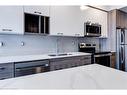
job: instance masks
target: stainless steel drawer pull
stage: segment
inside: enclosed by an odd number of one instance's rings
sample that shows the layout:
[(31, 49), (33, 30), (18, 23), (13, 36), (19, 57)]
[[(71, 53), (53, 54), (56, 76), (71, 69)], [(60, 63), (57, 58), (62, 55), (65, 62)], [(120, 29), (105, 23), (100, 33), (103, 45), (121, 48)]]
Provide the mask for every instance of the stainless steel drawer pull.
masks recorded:
[(63, 33), (56, 33), (59, 35), (63, 35)]
[(34, 13), (42, 14), (43, 13), (39, 12), (35, 11)]
[(12, 31), (12, 29), (2, 29), (2, 31)]
[(49, 64), (45, 64), (46, 67), (50, 65)]
[(4, 67), (0, 67), (0, 70), (4, 70), (5, 68)]
[(80, 34), (75, 34), (75, 36), (80, 36)]

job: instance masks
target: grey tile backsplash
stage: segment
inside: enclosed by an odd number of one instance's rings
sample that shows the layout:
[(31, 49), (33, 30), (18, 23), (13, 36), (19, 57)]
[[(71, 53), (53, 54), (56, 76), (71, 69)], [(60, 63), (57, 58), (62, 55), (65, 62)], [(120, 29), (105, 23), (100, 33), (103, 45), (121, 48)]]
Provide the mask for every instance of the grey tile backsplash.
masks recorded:
[[(0, 55), (18, 55), (33, 54), (37, 54), (58, 53), (73, 52), (77, 52), (78, 50), (78, 43), (82, 42), (91, 43), (97, 44), (97, 48), (95, 49), (99, 50), (100, 48), (100, 46), (99, 39), (95, 38), (84, 38), (68, 37), (52, 36), (33, 35), (0, 35), (0, 45), (2, 41), (3, 45), (4, 46), (0, 46)], [(101, 44), (103, 44), (103, 40), (101, 40)], [(101, 48), (105, 50), (102, 46)], [(104, 42), (106, 42), (105, 39)], [(104, 44), (105, 46), (105, 43)], [(23, 44), (25, 45), (22, 45)]]
[[(78, 39), (73, 37), (54, 37), (48, 36), (32, 35), (0, 35), (0, 42), (3, 42), (4, 45), (1, 47), (0, 48), (0, 55), (12, 55), (29, 54), (41, 54), (52, 53), (56, 53), (58, 51), (62, 53), (63, 52), (71, 52), (78, 51)], [(24, 42), (24, 46), (22, 46), (22, 42)]]

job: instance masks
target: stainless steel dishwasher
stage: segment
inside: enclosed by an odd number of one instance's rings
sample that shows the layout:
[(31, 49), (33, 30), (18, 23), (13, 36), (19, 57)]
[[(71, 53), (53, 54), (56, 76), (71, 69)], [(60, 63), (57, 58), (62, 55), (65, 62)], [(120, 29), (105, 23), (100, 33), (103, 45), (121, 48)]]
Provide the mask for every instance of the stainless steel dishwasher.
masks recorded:
[(49, 62), (49, 60), (42, 60), (38, 61), (33, 61), (21, 62), (15, 63), (14, 67), (15, 65), (15, 75), (14, 73), (15, 77), (21, 76), (34, 74), (39, 73), (46, 72), (50, 71)]

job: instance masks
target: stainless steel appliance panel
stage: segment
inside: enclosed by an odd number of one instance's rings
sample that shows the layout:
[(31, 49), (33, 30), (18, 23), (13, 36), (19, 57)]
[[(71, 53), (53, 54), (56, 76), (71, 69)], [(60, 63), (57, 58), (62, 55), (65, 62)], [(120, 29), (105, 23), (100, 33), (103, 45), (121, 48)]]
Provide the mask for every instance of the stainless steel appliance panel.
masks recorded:
[(120, 43), (121, 45), (125, 44), (125, 34), (124, 30), (119, 31), (121, 32), (120, 35)]
[(127, 45), (125, 45), (125, 71), (127, 71)]
[(95, 36), (96, 37), (101, 36), (101, 25), (97, 23), (86, 22), (85, 24), (84, 22), (84, 36)]
[(127, 45), (127, 29), (124, 30), (125, 34), (124, 33), (125, 36), (125, 45)]
[(121, 29), (117, 29), (116, 34), (117, 32), (116, 39), (117, 37), (116, 41), (117, 39), (117, 44), (116, 48), (117, 52), (117, 68), (124, 71), (127, 71), (127, 57), (126, 59), (127, 55), (127, 30), (122, 28)]
[(119, 55), (120, 64), (119, 69), (124, 71), (125, 69), (125, 46), (124, 45), (120, 45), (120, 57)]
[(117, 56), (116, 57), (117, 61), (116, 59), (117, 65), (117, 69), (119, 69), (120, 65), (120, 54), (121, 56), (120, 51), (120, 44), (121, 40), (120, 42), (121, 36), (121, 29), (117, 29), (116, 34), (117, 32), (116, 39), (116, 52), (117, 50), (116, 54)]
[(29, 62), (23, 62), (15, 63), (15, 77), (27, 75), (39, 73), (44, 72), (50, 71), (49, 65), (49, 61), (47, 60), (43, 60), (45, 61), (35, 61), (31, 62), (33, 61)]

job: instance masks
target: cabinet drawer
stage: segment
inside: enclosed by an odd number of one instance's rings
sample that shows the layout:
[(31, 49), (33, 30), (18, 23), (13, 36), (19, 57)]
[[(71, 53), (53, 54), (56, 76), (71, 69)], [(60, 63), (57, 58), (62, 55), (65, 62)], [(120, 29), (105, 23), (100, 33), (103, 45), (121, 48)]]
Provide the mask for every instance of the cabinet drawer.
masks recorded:
[(56, 62), (68, 60), (71, 60), (76, 57), (65, 57), (63, 58), (59, 58), (51, 59), (50, 62)]
[(88, 60), (84, 60), (84, 63), (91, 63), (91, 59), (86, 59)]
[(14, 67), (13, 63), (8, 63), (4, 64), (0, 64), (0, 75), (2, 73), (13, 72), (14, 68)]
[(69, 60), (70, 61), (66, 60), (65, 61), (61, 61), (53, 62), (50, 64), (50, 70), (56, 70), (63, 69), (71, 67), (71, 63), (73, 63), (73, 62)]
[(5, 73), (0, 73), (0, 80), (10, 78), (14, 77), (14, 74), (11, 72), (7, 72)]
[(82, 60), (78, 59), (80, 60), (68, 60), (70, 61), (67, 60), (63, 61), (53, 62), (50, 64), (50, 68), (51, 72), (53, 70), (58, 70), (68, 68), (80, 66), (84, 65), (91, 64), (91, 60), (85, 61), (86, 60)]
[(62, 61), (69, 60), (73, 60), (86, 59), (91, 59), (91, 55), (87, 56), (77, 56), (69, 57), (59, 58), (51, 59), (50, 62)]
[(91, 55), (87, 56), (81, 56), (69, 57), (63, 58), (51, 59), (50, 62), (50, 68), (51, 72), (53, 70), (58, 70), (68, 68), (80, 66), (84, 65), (91, 64)]
[(91, 56), (84, 56), (80, 58), (86, 60), (91, 59)]
[(75, 61), (60, 61), (62, 62), (58, 61), (60, 62), (55, 62), (51, 63), (50, 69), (51, 71), (56, 70), (64, 69), (74, 67), (81, 66), (89, 64), (91, 64), (91, 60), (86, 61), (84, 60), (79, 60)]

